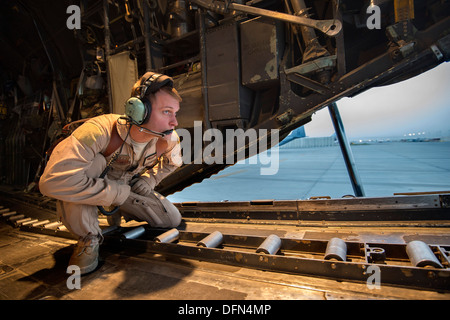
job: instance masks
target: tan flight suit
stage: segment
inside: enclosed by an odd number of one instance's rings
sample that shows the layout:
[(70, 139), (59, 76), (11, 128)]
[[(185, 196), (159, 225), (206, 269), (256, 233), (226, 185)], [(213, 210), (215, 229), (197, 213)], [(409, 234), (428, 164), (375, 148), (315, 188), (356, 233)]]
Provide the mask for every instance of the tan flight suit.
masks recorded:
[[(144, 172), (139, 179), (144, 179), (152, 190), (166, 176), (182, 165), (181, 150), (178, 135), (174, 131), (166, 149), (159, 158), (156, 149), (157, 138), (151, 140), (144, 149), (140, 159), (136, 159), (134, 154), (125, 120), (119, 119), (120, 115), (110, 114), (105, 114), (89, 120), (78, 128), (67, 138), (59, 143), (53, 151), (39, 183), (39, 187), (42, 194), (57, 199), (57, 214), (62, 223), (74, 234), (83, 237), (89, 234), (96, 235), (101, 235), (101, 230), (99, 226), (97, 206), (115, 206), (120, 205), (120, 211), (127, 220), (147, 221), (152, 227), (177, 227), (181, 221), (181, 216), (177, 208), (163, 196), (153, 190), (149, 196), (145, 197), (132, 192), (129, 184), (134, 175)], [(108, 146), (113, 127), (116, 122), (119, 135), (125, 142), (121, 152), (104, 179), (99, 177), (113, 154), (105, 158), (102, 154)]]

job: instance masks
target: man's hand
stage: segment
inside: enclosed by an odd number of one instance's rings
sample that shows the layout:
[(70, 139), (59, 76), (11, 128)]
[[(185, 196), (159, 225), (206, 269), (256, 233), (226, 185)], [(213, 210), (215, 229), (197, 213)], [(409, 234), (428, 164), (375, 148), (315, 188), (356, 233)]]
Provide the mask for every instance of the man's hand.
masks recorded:
[(153, 190), (151, 186), (147, 181), (145, 177), (140, 177), (132, 180), (130, 184), (131, 186), (131, 191), (142, 196), (149, 196)]

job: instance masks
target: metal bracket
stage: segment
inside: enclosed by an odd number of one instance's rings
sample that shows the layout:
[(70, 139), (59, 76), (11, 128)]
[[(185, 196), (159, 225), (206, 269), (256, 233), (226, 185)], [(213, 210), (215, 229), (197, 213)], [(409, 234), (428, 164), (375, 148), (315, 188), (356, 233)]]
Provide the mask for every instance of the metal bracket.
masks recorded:
[(434, 45), (430, 45), (432, 46), (430, 47), (432, 51), (435, 55), (438, 61), (440, 61), (444, 56), (437, 46), (433, 44)]

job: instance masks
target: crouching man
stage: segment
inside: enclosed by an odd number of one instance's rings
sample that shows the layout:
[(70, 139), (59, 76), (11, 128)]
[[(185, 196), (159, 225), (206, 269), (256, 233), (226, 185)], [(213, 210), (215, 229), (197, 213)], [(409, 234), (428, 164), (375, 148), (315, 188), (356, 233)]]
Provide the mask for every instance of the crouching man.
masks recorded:
[(126, 220), (147, 221), (152, 227), (177, 227), (181, 221), (181, 216), (177, 208), (162, 195), (154, 191), (155, 186), (165, 177), (182, 165), (180, 141), (174, 129), (178, 125), (176, 115), (180, 108), (181, 98), (176, 90), (170, 77), (148, 71), (133, 85), (131, 97), (127, 102), (125, 108), (125, 115), (106, 114), (90, 119), (80, 126), (68, 137), (56, 146), (40, 179), (39, 187), (42, 194), (57, 199), (57, 214), (60, 221), (79, 239), (68, 265), (77, 265), (83, 275), (95, 270), (98, 264), (99, 246), (103, 239), (98, 219), (98, 208), (120, 206), (120, 210), (108, 217), (108, 222), (119, 224), (122, 215)]

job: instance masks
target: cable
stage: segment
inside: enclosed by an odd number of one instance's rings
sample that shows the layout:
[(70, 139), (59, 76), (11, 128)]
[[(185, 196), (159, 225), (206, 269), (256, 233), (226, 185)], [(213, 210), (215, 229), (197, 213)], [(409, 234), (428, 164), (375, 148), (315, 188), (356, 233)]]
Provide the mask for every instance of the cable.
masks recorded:
[[(121, 145), (119, 150), (115, 152), (109, 161), (107, 165), (103, 171), (100, 175), (99, 178), (104, 178), (109, 171), (112, 165), (116, 160), (120, 154), (122, 150), (126, 140), (128, 138), (131, 128), (131, 124), (128, 129), (127, 134)], [(97, 206), (98, 210), (103, 214), (107, 216), (114, 215), (112, 214), (116, 213), (120, 206), (116, 206), (110, 211), (106, 211), (104, 207), (102, 206)]]

